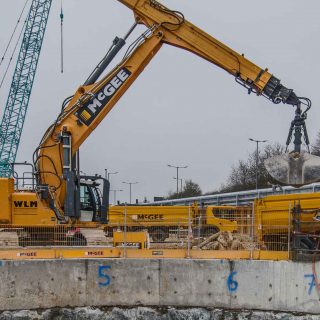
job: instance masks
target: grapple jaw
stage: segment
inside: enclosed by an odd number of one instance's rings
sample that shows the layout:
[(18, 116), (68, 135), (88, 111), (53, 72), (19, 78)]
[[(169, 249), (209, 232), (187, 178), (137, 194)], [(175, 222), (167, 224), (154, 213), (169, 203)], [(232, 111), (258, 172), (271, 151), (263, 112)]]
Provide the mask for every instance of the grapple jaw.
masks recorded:
[(300, 153), (296, 152), (293, 152), (282, 155), (278, 155), (265, 160), (264, 164), (269, 174), (276, 180), (282, 184), (286, 185), (290, 185), (297, 188), (308, 184), (320, 181), (320, 157), (312, 155), (308, 153), (304, 152)]

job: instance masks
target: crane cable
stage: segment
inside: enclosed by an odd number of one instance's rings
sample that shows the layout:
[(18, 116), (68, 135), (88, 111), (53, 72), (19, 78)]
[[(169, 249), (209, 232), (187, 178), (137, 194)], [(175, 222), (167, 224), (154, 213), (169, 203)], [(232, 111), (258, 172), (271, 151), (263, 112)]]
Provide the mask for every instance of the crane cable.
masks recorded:
[(5, 51), (2, 57), (1, 56), (0, 65), (1, 66), (4, 60), (10, 46), (17, 29), (19, 24), (20, 24), (22, 16), (29, 1), (30, 0), (26, 0), (25, 5), (24, 3), (23, 9), (22, 9), (16, 24), (10, 38), (5, 50)]
[(63, 41), (63, 27), (64, 17), (63, 8), (63, 4), (62, 0), (61, 1), (61, 10), (60, 14), (61, 28), (61, 73), (65, 72), (64, 71), (64, 58)]
[(20, 32), (19, 36), (17, 40), (8, 64), (4, 74), (1, 80), (0, 86), (0, 90), (1, 89), (6, 77), (8, 72), (14, 56), (16, 52), (17, 48), (24, 30), (27, 23), (27, 17), (24, 22), (23, 26)]

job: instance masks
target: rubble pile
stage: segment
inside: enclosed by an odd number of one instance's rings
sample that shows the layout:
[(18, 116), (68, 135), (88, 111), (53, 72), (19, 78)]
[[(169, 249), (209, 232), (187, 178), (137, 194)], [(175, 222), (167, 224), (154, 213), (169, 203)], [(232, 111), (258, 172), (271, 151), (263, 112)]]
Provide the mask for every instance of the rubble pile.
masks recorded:
[(258, 244), (252, 240), (249, 235), (230, 233), (232, 232), (218, 232), (204, 239), (199, 243), (199, 238), (195, 241), (199, 244), (193, 245), (193, 249), (210, 250), (258, 250), (259, 248)]

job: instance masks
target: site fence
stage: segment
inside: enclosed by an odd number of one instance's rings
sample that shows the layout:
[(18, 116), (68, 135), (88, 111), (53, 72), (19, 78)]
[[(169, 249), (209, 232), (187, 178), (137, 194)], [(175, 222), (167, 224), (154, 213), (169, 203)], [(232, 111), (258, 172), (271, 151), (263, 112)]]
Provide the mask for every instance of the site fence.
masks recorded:
[(72, 250), (91, 248), (111, 250), (103, 256), (110, 254), (122, 257), (146, 257), (155, 255), (166, 257), (179, 257), (263, 259), (288, 259), (298, 254), (320, 253), (319, 247), (320, 241), (320, 209), (303, 209), (297, 204), (270, 209), (253, 207), (209, 206), (203, 209), (195, 206), (182, 207), (177, 211), (176, 206), (162, 212), (161, 208), (152, 213), (143, 214), (133, 207), (123, 207), (109, 212), (109, 222), (105, 224), (99, 224), (88, 221), (88, 217), (77, 225), (69, 225), (65, 224), (48, 226), (38, 225), (29, 226), (0, 224), (0, 257), (6, 250), (49, 249), (65, 248)]
[(125, 227), (123, 230), (120, 222), (114, 229), (119, 228), (125, 232), (140, 231), (146, 230), (149, 236), (151, 249), (174, 249), (197, 250), (208, 251), (212, 250), (219, 251), (257, 251), (261, 250), (272, 251), (286, 251), (290, 250), (291, 236), (291, 218), (288, 210), (286, 214), (286, 222), (276, 225), (267, 220), (263, 222), (259, 217), (255, 217), (254, 210), (250, 207), (237, 207), (236, 209), (219, 207), (219, 209), (213, 208), (214, 212), (203, 212), (203, 214), (194, 216), (190, 206), (189, 217), (184, 217), (172, 219), (163, 217), (163, 221), (137, 220), (135, 216), (127, 216)]
[[(161, 255), (162, 251), (164, 258), (168, 252), (170, 257), (197, 257), (208, 258), (212, 257), (227, 258), (237, 257), (247, 259), (278, 258), (289, 259), (291, 251), (297, 246), (301, 247), (301, 235), (305, 234), (304, 222), (297, 218), (298, 213), (292, 208), (283, 208), (278, 212), (272, 212), (256, 213), (252, 207), (209, 207), (202, 210), (191, 206), (186, 209), (186, 214), (176, 215), (168, 214), (140, 215), (128, 213), (125, 206), (123, 214), (113, 215), (108, 224), (88, 227), (88, 223), (80, 223), (75, 226), (66, 225), (50, 226), (34, 226), (30, 227), (14, 225), (0, 225), (0, 253), (11, 249), (62, 248), (76, 249), (81, 248), (95, 248), (119, 250), (121, 257), (127, 257), (128, 252), (136, 251), (135, 257), (139, 257), (139, 253), (148, 251), (155, 255)], [(316, 230), (312, 230), (313, 234), (316, 234)]]

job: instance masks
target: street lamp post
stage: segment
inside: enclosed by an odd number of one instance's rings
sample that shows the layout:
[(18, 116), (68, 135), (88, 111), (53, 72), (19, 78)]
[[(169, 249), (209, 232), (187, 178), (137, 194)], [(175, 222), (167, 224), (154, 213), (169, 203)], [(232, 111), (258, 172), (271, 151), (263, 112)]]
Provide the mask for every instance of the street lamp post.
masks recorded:
[(110, 176), (110, 175), (114, 174), (113, 175), (120, 173), (118, 172), (111, 172), (107, 173), (107, 178), (109, 182)]
[[(183, 188), (183, 179), (181, 178), (179, 178), (180, 184), (180, 192), (182, 192)], [(176, 180), (178, 178), (174, 177), (172, 178)]]
[(258, 190), (258, 171), (259, 169), (258, 170), (259, 158), (259, 143), (264, 143), (268, 141), (269, 140), (257, 140), (250, 138), (249, 139), (249, 140), (256, 143), (256, 190)]
[(117, 192), (121, 192), (124, 190), (120, 189), (117, 189), (113, 190), (109, 190), (114, 192), (114, 205), (116, 205), (117, 201), (117, 195), (116, 197)]
[(128, 184), (130, 188), (130, 205), (132, 202), (131, 200), (132, 196), (132, 185), (140, 183), (138, 182), (121, 182), (124, 184)]
[(168, 164), (168, 167), (175, 168), (177, 173), (176, 180), (177, 178), (177, 196), (178, 198), (179, 190), (179, 169), (189, 168), (187, 167), (189, 166), (175, 166)]

